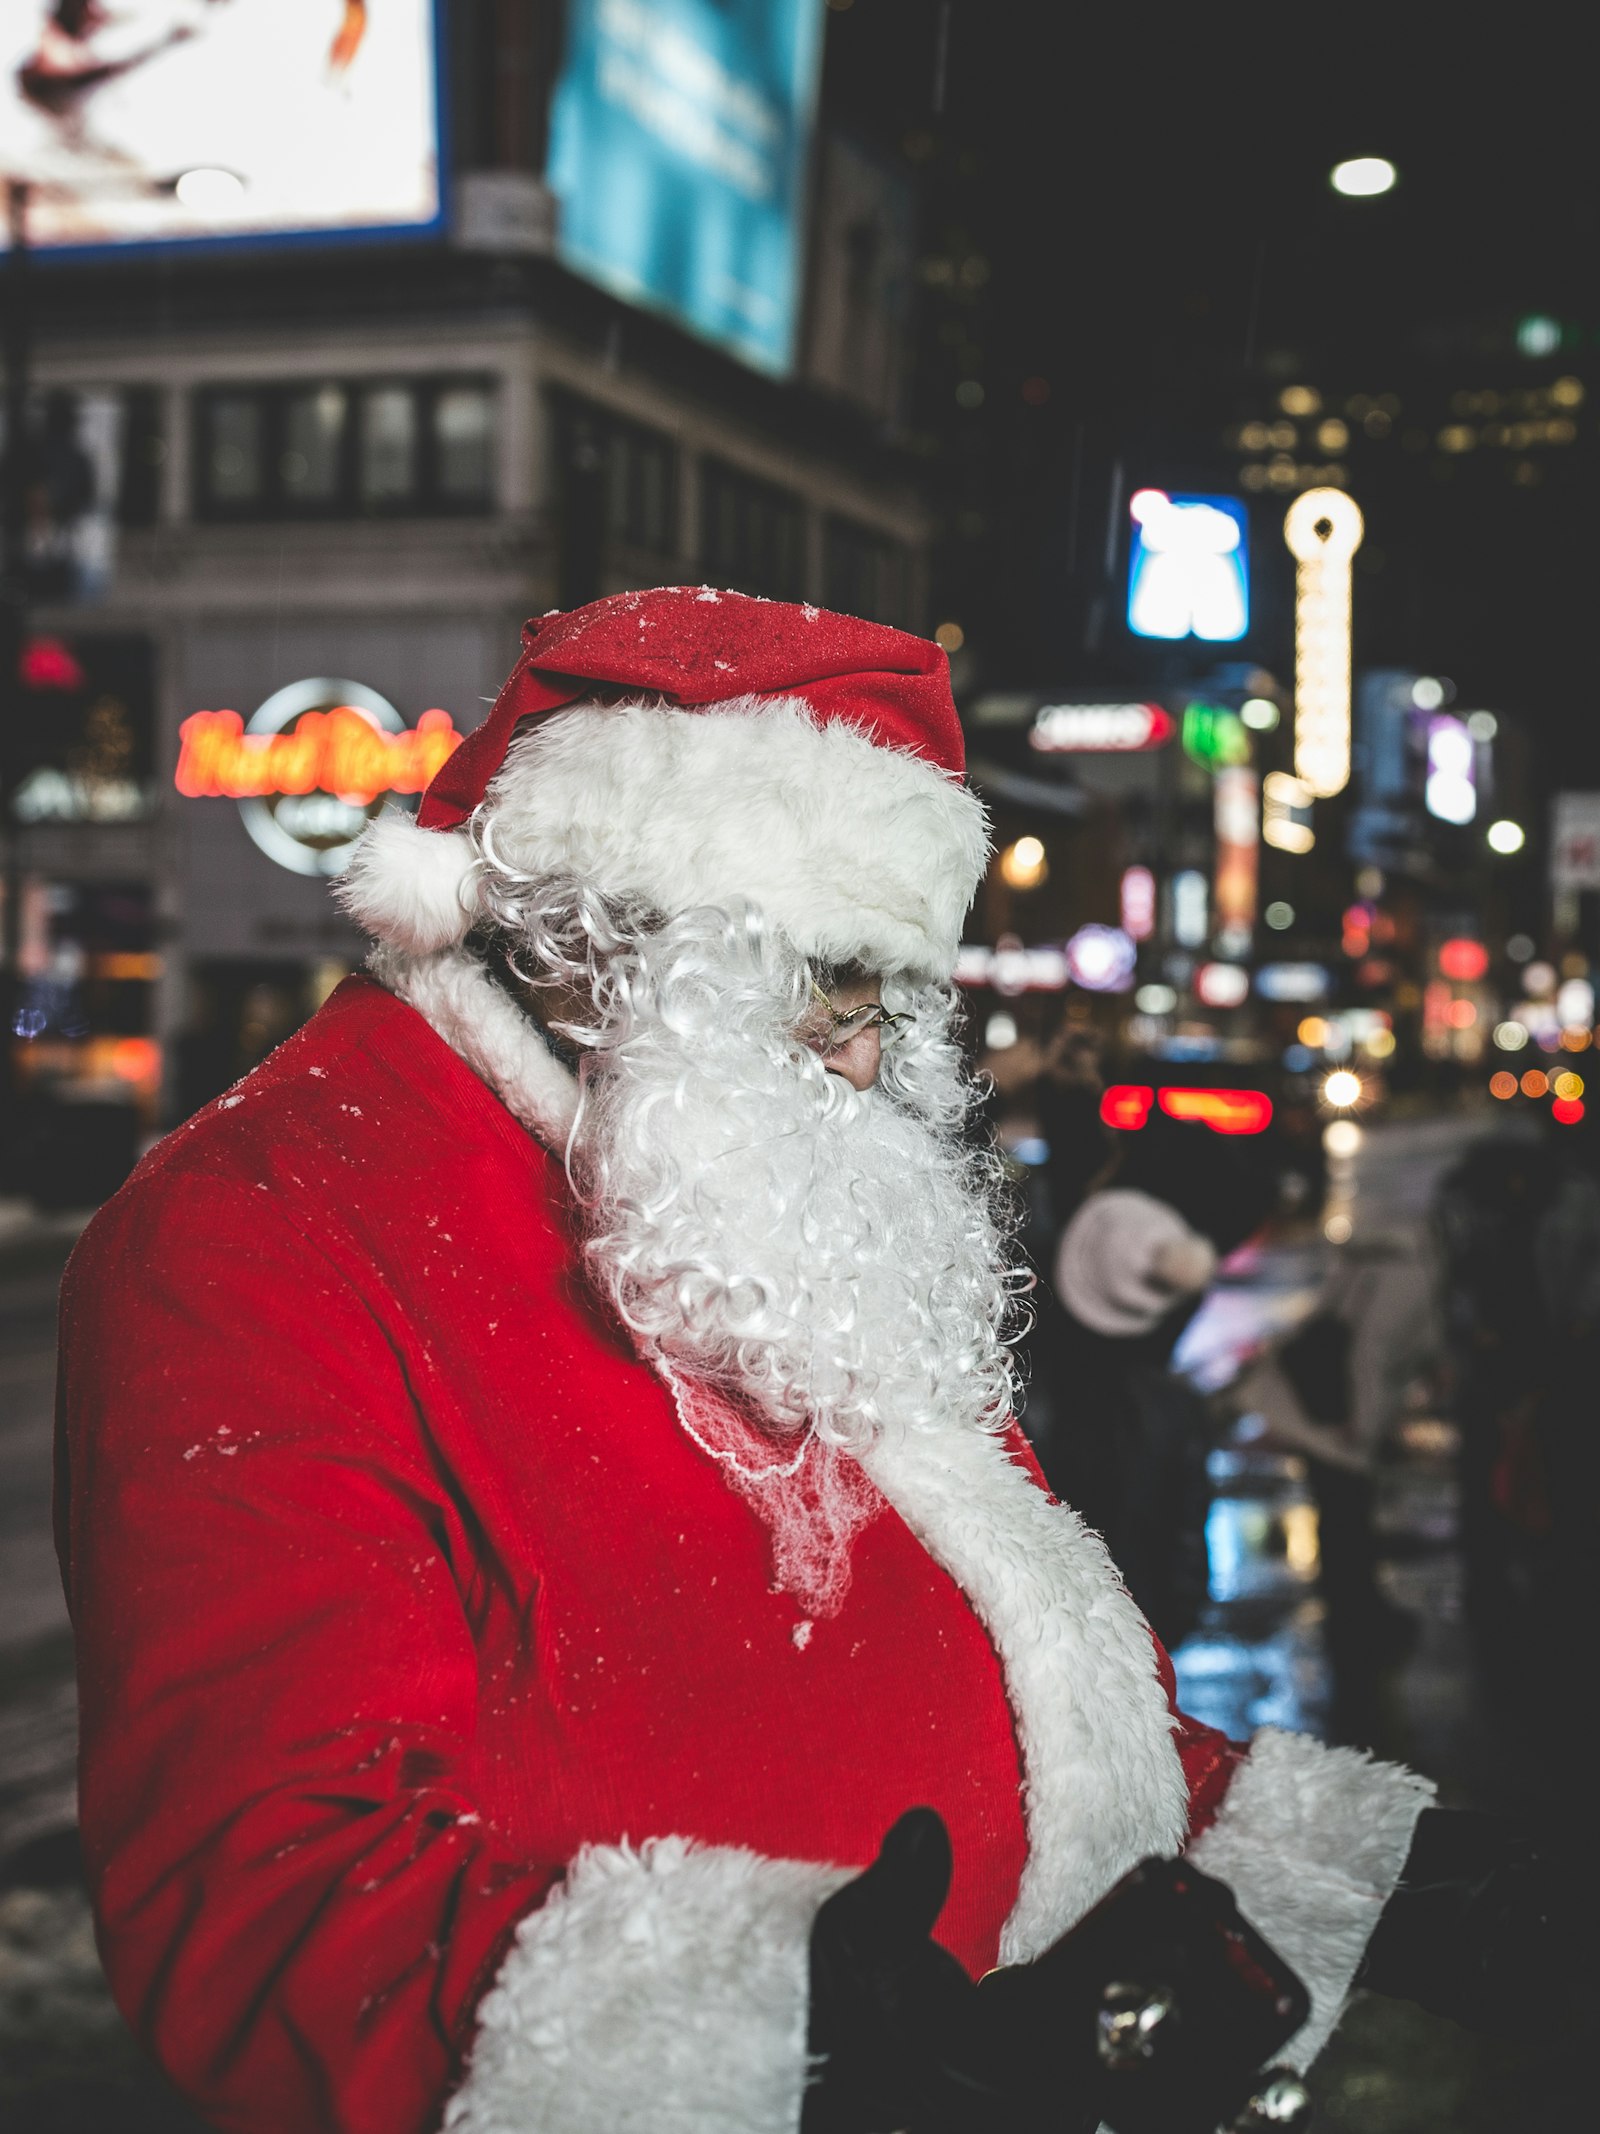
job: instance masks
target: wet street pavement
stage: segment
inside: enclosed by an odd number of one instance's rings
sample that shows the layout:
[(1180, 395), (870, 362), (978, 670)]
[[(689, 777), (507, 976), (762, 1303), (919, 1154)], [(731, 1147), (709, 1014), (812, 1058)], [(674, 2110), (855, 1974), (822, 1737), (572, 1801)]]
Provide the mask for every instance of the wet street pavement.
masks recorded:
[[(1316, 1511), (1303, 1460), (1254, 1441), (1248, 1415), (1230, 1427), (1211, 1459), (1211, 1600), (1200, 1628), (1174, 1656), (1186, 1708), (1238, 1737), (1265, 1723), (1350, 1741), (1423, 1770), (1450, 1804), (1559, 1811), (1566, 1805), (1568, 1744), (1544, 1735), (1531, 1704), (1491, 1704), (1477, 1679), (1462, 1620), (1451, 1426), (1424, 1410), (1409, 1419), (1379, 1476), (1380, 1584), (1411, 1627), (1352, 1684), (1330, 1666)], [(67, 1238), (0, 1239), (0, 1698), (0, 2124), (21, 2134), (192, 2134), (197, 2124), (146, 2066), (113, 2010), (99, 1973), (71, 1841), (73, 1714), (69, 1639), (49, 1542), (49, 1446), (54, 1290)], [(1317, 2127), (1338, 2134), (1484, 2134), (1568, 2123), (1581, 2078), (1573, 2046), (1487, 2044), (1409, 2005), (1359, 1995), (1316, 2075)], [(1224, 1390), (1254, 1349), (1310, 1311), (1334, 1248), (1313, 1232), (1234, 1257), (1179, 1352), (1184, 1371), (1208, 1394)], [(1333, 1216), (1345, 1216), (1358, 1243), (1380, 1235), (1420, 1251), (1432, 1184), (1470, 1133), (1461, 1123), (1432, 1122), (1370, 1130), (1356, 1159), (1334, 1178)]]

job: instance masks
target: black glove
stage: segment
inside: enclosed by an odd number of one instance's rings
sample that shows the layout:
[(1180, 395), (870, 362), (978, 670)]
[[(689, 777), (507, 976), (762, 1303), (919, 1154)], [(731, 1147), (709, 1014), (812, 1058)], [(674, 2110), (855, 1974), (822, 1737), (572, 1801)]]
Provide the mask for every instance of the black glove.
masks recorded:
[(980, 2032), (977, 1990), (960, 1962), (930, 1938), (949, 1889), (951, 1844), (938, 1813), (921, 1807), (902, 1816), (888, 1833), (875, 1863), (822, 1904), (814, 1923), (810, 1948), (810, 2053), (821, 2064), (804, 2100), (801, 2134), (996, 2134), (1011, 2123)]
[(1573, 1951), (1571, 1878), (1545, 1850), (1503, 1818), (1473, 1811), (1428, 1809), (1419, 1818), (1406, 1864), (1368, 1945), (1356, 1983), (1383, 1994), (1412, 2000), (1473, 2030), (1514, 2030), (1529, 2014), (1547, 2010), (1552, 1987), (1566, 1973)]
[(1180, 1860), (1148, 1859), (1130, 1873), (1072, 1931), (1034, 1962), (990, 1972), (978, 1988), (988, 2046), (1015, 2091), (1016, 2129), (1089, 2134), (1102, 2119), (1120, 2134), (1210, 2134), (1245, 2105), (1263, 2070), (1309, 2014), (1309, 1997), (1297, 1976), (1241, 1916), (1228, 1888)]

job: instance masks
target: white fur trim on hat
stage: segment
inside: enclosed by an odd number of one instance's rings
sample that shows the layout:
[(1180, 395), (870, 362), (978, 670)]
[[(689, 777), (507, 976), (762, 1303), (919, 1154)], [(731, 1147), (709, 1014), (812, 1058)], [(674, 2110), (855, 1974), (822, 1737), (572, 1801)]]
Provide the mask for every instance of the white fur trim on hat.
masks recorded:
[(425, 955), (464, 939), (473, 922), (471, 887), (476, 856), (470, 837), (463, 832), (422, 830), (408, 811), (390, 806), (363, 832), (341, 877), (333, 884), (335, 897), (363, 930), (412, 954)]
[(799, 699), (741, 699), (691, 712), (655, 704), (581, 705), (550, 715), (517, 737), (474, 822), (492, 825), (496, 853), (524, 869), (580, 875), (611, 896), (637, 899), (669, 916), (747, 898), (801, 953), (835, 965), (854, 962), (882, 974), (944, 979), (953, 969), (964, 918), (988, 858), (987, 824), (980, 802), (960, 781), (919, 757), (877, 744), (851, 724), (821, 723)]
[(466, 2080), (445, 2111), (448, 2134), (615, 2134), (648, 2127), (652, 2134), (791, 2134), (798, 2127), (808, 2066), (809, 1938), (816, 1911), (849, 1872), (664, 1837), (633, 1846), (599, 1846), (583, 1851), (547, 1903), (526, 1918), (480, 2014)]

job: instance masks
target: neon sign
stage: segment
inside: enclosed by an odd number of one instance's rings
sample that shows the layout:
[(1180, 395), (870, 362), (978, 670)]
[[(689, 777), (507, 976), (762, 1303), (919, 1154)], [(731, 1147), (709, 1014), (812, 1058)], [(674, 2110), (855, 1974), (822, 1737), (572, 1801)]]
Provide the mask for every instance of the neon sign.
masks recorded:
[(1171, 714), (1155, 703), (1051, 703), (1038, 710), (1029, 737), (1031, 748), (1050, 753), (1115, 753), (1147, 751), (1164, 745), (1176, 730)]
[(429, 709), (409, 731), (395, 708), (376, 692), (346, 680), (316, 678), (289, 685), (262, 704), (247, 723), (232, 709), (198, 711), (182, 722), (175, 787), (188, 798), (233, 798), (252, 840), (272, 859), (294, 872), (325, 876), (341, 872), (355, 841), (387, 795), (421, 793), (462, 740), (448, 711)]
[(1133, 527), (1126, 620), (1134, 635), (1172, 640), (1193, 636), (1213, 642), (1235, 641), (1248, 634), (1249, 592), (1246, 513), (1241, 502), (1228, 496), (1172, 495), (1156, 488), (1137, 491), (1128, 504)]
[(1297, 563), (1295, 657), (1295, 775), (1319, 798), (1338, 794), (1349, 781), (1351, 756), (1351, 563), (1364, 534), (1364, 517), (1353, 499), (1338, 489), (1318, 488), (1306, 491), (1288, 508), (1283, 537)]

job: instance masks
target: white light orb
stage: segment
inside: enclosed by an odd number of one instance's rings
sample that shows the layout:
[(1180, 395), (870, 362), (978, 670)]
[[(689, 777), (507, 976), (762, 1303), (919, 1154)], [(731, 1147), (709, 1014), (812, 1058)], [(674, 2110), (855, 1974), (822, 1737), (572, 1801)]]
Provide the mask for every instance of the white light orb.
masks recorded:
[(181, 174), (176, 183), (175, 192), (178, 202), (192, 213), (210, 217), (224, 215), (236, 210), (246, 191), (244, 180), (232, 171), (213, 167), (198, 167)]
[(1525, 833), (1521, 825), (1509, 819), (1500, 819), (1491, 824), (1486, 834), (1488, 844), (1492, 850), (1498, 854), (1510, 856), (1521, 850), (1525, 843)]
[(1326, 1076), (1322, 1084), (1321, 1093), (1324, 1101), (1335, 1110), (1348, 1110), (1360, 1102), (1363, 1094), (1363, 1086), (1359, 1075), (1349, 1069), (1337, 1069)]
[(1374, 197), (1388, 192), (1396, 185), (1398, 174), (1396, 166), (1385, 157), (1365, 156), (1345, 160), (1336, 165), (1330, 174), (1330, 182), (1335, 190), (1345, 197)]

